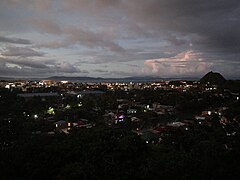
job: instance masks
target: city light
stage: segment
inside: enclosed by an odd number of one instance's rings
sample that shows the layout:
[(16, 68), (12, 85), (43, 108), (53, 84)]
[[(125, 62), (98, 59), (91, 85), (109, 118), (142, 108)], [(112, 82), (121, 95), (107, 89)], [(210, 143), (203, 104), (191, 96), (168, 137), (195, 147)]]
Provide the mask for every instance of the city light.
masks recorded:
[(50, 107), (49, 108), (47, 111), (48, 114), (53, 115), (55, 114), (54, 108)]

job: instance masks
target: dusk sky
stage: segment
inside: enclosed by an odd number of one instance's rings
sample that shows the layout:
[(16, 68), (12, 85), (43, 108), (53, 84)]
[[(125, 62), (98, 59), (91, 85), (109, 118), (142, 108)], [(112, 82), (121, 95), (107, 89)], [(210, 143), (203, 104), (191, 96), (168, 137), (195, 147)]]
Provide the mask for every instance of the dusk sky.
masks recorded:
[(0, 77), (33, 77), (66, 76), (113, 77), (144, 76), (173, 77), (200, 77), (211, 70), (220, 72), (227, 78), (239, 78), (240, 60), (240, 0), (0, 0)]

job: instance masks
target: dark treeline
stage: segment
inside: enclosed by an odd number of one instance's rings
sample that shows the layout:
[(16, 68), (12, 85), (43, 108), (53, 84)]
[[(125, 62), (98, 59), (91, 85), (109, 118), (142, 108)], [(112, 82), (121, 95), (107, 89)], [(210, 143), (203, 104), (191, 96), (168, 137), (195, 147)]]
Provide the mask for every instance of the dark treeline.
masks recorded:
[(98, 128), (93, 130), (84, 129), (86, 130), (72, 132), (70, 135), (58, 135), (53, 137), (45, 136), (32, 136), (25, 140), (15, 144), (12, 148), (1, 150), (1, 179), (130, 179), (217, 179), (221, 178), (234, 179), (238, 179), (240, 170), (240, 151), (239, 133), (233, 138), (226, 138), (225, 133), (220, 129), (195, 129), (187, 132), (179, 129), (168, 133), (168, 137), (160, 144), (148, 145), (144, 142), (136, 135), (122, 129), (112, 129)]

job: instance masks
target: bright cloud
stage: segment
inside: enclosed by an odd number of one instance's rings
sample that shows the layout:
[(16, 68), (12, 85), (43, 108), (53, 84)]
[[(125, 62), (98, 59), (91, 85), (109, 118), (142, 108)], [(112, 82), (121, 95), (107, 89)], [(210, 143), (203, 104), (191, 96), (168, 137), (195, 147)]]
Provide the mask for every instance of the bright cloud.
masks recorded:
[(144, 62), (145, 66), (144, 72), (150, 72), (156, 75), (165, 76), (165, 77), (169, 75), (170, 74), (174, 76), (182, 76), (197, 75), (202, 74), (208, 71), (212, 68), (213, 64), (214, 63), (208, 62), (206, 62), (206, 60), (202, 58), (202, 54), (194, 51), (189, 50), (191, 51), (187, 51), (177, 54), (176, 56), (167, 58), (153, 59), (147, 60)]

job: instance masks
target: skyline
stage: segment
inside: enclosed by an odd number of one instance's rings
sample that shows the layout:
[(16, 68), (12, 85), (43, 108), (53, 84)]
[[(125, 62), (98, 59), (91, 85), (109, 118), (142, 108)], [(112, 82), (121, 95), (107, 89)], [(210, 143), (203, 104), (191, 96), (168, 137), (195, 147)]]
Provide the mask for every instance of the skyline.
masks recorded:
[(67, 0), (43, 0), (39, 1), (19, 0), (1, 0), (0, 5), (0, 76), (11, 77), (38, 77), (61, 76), (83, 76), (111, 78), (137, 76), (182, 77), (201, 77), (209, 71), (219, 71), (226, 79), (239, 78), (240, 38), (240, 2), (236, 0), (214, 0), (206, 1), (184, 0), (180, 1), (176, 0), (153, 0), (149, 1), (139, 0), (128, 1), (124, 0)]

